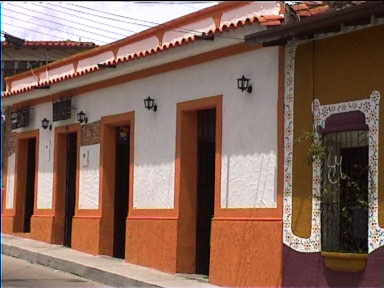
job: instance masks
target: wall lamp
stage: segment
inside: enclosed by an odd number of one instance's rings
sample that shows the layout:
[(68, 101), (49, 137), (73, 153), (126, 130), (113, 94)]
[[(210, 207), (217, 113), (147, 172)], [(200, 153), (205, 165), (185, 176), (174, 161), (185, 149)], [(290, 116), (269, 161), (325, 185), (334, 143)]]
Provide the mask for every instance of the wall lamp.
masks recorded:
[(46, 118), (44, 118), (41, 122), (42, 124), (41, 126), (45, 131), (48, 127), (50, 131), (51, 129), (52, 131), (52, 124), (50, 124), (50, 121)]
[(84, 124), (82, 123), (86, 124), (88, 123), (88, 119), (86, 113), (82, 110), (78, 113), (77, 114), (77, 119), (80, 124)]
[(247, 91), (249, 93), (253, 92), (252, 91), (252, 87), (249, 82), (251, 80), (248, 78), (246, 78), (243, 74), (242, 77), (237, 79), (237, 83), (238, 89), (240, 89), (242, 92)]
[(144, 104), (146, 109), (151, 110), (153, 110), (155, 113), (157, 110), (157, 104), (156, 104), (154, 99), (148, 96), (148, 97), (144, 99)]

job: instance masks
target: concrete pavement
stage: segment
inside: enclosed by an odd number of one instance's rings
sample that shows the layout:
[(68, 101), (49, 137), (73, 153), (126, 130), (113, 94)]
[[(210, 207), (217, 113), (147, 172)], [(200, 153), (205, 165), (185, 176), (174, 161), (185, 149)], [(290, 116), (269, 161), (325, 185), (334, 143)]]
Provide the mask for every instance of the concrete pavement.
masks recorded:
[(29, 288), (107, 288), (107, 286), (84, 279), (71, 274), (52, 269), (44, 266), (29, 263), (29, 262), (12, 257), (2, 255), (1, 259), (3, 267), (3, 272), (2, 276), (1, 287), (12, 288), (20, 287)]
[(54, 245), (42, 242), (4, 234), (2, 234), (2, 254), (11, 256), (56, 269), (74, 274), (87, 279), (115, 287), (153, 287), (176, 288), (213, 288), (218, 286), (212, 285), (202, 278), (198, 279), (192, 279), (193, 275), (185, 275), (164, 273), (154, 269), (127, 263), (120, 259), (104, 256), (95, 256), (58, 245)]

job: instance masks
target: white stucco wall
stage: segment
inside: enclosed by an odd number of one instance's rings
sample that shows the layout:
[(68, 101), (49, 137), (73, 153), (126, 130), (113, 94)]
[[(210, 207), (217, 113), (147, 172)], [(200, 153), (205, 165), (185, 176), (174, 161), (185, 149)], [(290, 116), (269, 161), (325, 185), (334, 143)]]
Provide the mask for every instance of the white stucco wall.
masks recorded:
[[(174, 190), (176, 134), (176, 103), (210, 96), (223, 95), (223, 154), (221, 189), (222, 207), (234, 208), (263, 207), (276, 207), (277, 139), (278, 52), (278, 48), (265, 48), (162, 74), (91, 92), (79, 97), (74, 97), (73, 102), (77, 109), (87, 111), (89, 122), (97, 121), (103, 116), (135, 111), (135, 125), (134, 208), (174, 208)], [(250, 78), (253, 86), (252, 94), (243, 93), (237, 89), (236, 80), (243, 74)], [(156, 113), (144, 109), (143, 99), (148, 96), (155, 98), (159, 108)], [(84, 189), (80, 189), (80, 197), (87, 199), (98, 190), (84, 184)], [(88, 165), (97, 168), (96, 163)]]
[(15, 153), (14, 153), (8, 157), (7, 177), (7, 184), (6, 189), (7, 187), (6, 196), (6, 208), (9, 209), (13, 209), (14, 207), (14, 187), (15, 181), (14, 183), (15, 176), (14, 178), (15, 172)]
[[(72, 103), (75, 108), (74, 114), (81, 110), (87, 111), (89, 123), (100, 120), (104, 116), (135, 111), (134, 192), (133, 207), (138, 208), (174, 208), (176, 129), (176, 103), (210, 96), (223, 95), (223, 125), (221, 187), (221, 206), (229, 208), (249, 208), (276, 207), (277, 143), (278, 50), (276, 47), (264, 48), (161, 74), (94, 91), (72, 98)], [(45, 103), (35, 107), (33, 124), (28, 129), (40, 128), (40, 144), (38, 187), (38, 208), (52, 208), (53, 159), (53, 131), (41, 129), (41, 118), (52, 119), (52, 103)], [(100, 144), (81, 147), (80, 155), (81, 161), (79, 207), (83, 209), (97, 209), (99, 205), (99, 178)], [(237, 79), (243, 74), (250, 79), (254, 91), (250, 94), (237, 90)], [(149, 96), (155, 98), (158, 106), (158, 112), (147, 111), (144, 107), (143, 99)], [(54, 126), (76, 123), (74, 116), (72, 120), (54, 123)], [(84, 153), (88, 153), (88, 161), (81, 159)], [(160, 53), (157, 57), (163, 57)]]
[(79, 189), (81, 192), (79, 195), (79, 209), (99, 209), (99, 174), (100, 152), (100, 144), (96, 144), (94, 145), (81, 146), (80, 151), (80, 178)]
[(45, 130), (41, 128), (41, 120), (46, 118), (52, 121), (52, 104), (48, 103), (43, 104), (39, 105), (35, 108), (35, 115), (34, 128), (39, 129), (39, 160), (38, 179), (37, 202), (37, 209), (49, 209), (53, 207), (52, 203), (53, 197), (53, 176), (54, 154), (54, 134), (52, 129), (52, 131), (48, 129)]
[(25, 128), (20, 128), (13, 131), (17, 132), (21, 132), (39, 129), (39, 151), (38, 160), (37, 189), (35, 192), (37, 196), (37, 209), (48, 209), (52, 208), (53, 188), (53, 164), (54, 146), (53, 129), (51, 132), (49, 129), (45, 130), (41, 128), (41, 120), (45, 118), (52, 120), (52, 103), (44, 103), (33, 107), (30, 112), (30, 119), (29, 126)]

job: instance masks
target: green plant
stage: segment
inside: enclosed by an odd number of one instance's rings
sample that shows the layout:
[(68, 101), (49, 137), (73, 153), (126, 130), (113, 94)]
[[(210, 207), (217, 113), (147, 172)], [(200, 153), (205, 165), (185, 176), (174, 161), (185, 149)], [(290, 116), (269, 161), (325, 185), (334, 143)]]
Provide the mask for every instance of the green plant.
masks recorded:
[(307, 143), (309, 144), (308, 155), (308, 163), (309, 165), (318, 160), (322, 161), (326, 159), (328, 154), (328, 150), (326, 145), (324, 145), (322, 137), (317, 133), (314, 131), (307, 131), (302, 135), (296, 138), (296, 143)]

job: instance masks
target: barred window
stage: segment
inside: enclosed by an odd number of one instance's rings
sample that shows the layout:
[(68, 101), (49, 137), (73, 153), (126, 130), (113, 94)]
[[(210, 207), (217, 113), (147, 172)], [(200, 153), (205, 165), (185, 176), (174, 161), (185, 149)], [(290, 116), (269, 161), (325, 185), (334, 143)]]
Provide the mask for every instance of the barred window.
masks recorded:
[(321, 199), (322, 241), (322, 251), (358, 253), (367, 253), (368, 249), (368, 191), (369, 187), (368, 182), (369, 173), (368, 150), (368, 127), (365, 123), (365, 115), (361, 112), (356, 111), (345, 113), (335, 114), (327, 119), (325, 127), (322, 131), (322, 139), (323, 143), (327, 149), (327, 157), (323, 160), (322, 167)]

